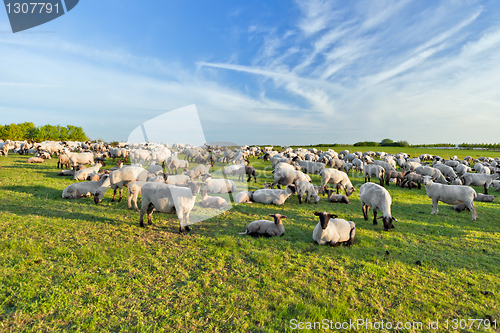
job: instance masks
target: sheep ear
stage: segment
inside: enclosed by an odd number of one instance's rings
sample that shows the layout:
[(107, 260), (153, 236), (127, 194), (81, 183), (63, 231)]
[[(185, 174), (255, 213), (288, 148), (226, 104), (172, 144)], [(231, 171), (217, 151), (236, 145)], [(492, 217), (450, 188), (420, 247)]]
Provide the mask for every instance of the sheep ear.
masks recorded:
[(282, 219), (286, 219), (288, 217), (283, 215), (281, 217)]
[(398, 222), (397, 219), (396, 220), (393, 216), (392, 219), (392, 220), (396, 222)]
[(322, 214), (319, 212), (314, 212), (315, 217), (316, 216), (320, 216)]
[(274, 217), (275, 217), (275, 214), (269, 214), (269, 216)]
[(338, 215), (334, 214), (329, 214), (330, 218), (332, 219), (333, 218), (334, 219), (338, 217)]

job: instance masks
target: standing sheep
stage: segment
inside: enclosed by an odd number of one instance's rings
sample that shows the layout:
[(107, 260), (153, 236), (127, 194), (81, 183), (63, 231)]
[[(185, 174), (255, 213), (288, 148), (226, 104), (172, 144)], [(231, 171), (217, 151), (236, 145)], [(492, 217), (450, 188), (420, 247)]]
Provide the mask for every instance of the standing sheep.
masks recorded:
[(311, 197), (313, 197), (316, 205), (320, 200), (320, 198), (317, 193), (314, 187), (310, 182), (306, 181), (301, 181), (297, 183), (297, 195), (299, 203), (300, 204), (302, 204), (302, 198), (307, 192), (306, 203), (311, 203)]
[[(327, 189), (326, 185), (329, 183), (336, 185), (339, 184), (343, 187), (345, 192), (347, 196), (350, 196), (355, 190), (347, 174), (344, 172), (334, 169), (325, 169), (320, 172), (320, 176), (322, 177), (322, 181), (323, 193), (327, 193)], [(337, 192), (338, 194), (339, 187), (337, 187)]]
[(360, 188), (360, 199), (362, 206), (362, 210), (365, 221), (369, 220), (368, 219), (368, 211), (371, 206), (374, 214), (373, 225), (379, 224), (377, 222), (377, 210), (381, 210), (383, 215), (382, 216), (384, 227), (384, 231), (388, 231), (392, 228), (394, 228), (392, 221), (398, 222), (391, 214), (391, 205), (392, 201), (389, 192), (383, 187), (374, 183), (364, 183)]

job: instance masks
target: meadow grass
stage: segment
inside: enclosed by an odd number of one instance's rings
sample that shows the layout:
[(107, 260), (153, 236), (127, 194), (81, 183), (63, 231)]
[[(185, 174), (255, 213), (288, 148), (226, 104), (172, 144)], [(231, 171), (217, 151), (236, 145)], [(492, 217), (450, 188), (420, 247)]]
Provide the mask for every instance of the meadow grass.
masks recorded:
[[(92, 198), (69, 200), (61, 198), (62, 190), (75, 180), (57, 176), (56, 158), (41, 164), (25, 164), (26, 156), (11, 155), (0, 160), (0, 330), (20, 332), (50, 331), (219, 332), (293, 332), (292, 319), (301, 322), (365, 320), (370, 321), (423, 322), (423, 329), (399, 329), (400, 332), (433, 331), (426, 326), (429, 321), (441, 321), (440, 331), (461, 331), (451, 327), (453, 319), (471, 319), (500, 318), (500, 220), (498, 202), (476, 204), (479, 220), (472, 222), (470, 212), (455, 213), (450, 205), (440, 204), (439, 215), (430, 215), (431, 202), (423, 189), (402, 189), (393, 184), (388, 187), (393, 199), (392, 212), (398, 220), (391, 232), (384, 232), (382, 225), (363, 220), (358, 190), (350, 198), (351, 205), (331, 204), (322, 199), (317, 205), (299, 204), (296, 196), (291, 196), (283, 206), (252, 204), (239, 205), (220, 215), (193, 225), (189, 235), (179, 235), (177, 215), (154, 213), (152, 226), (139, 228), (139, 213), (128, 209), (126, 201), (110, 202), (111, 194), (109, 190), (101, 205), (95, 205)], [(356, 223), (355, 244), (351, 247), (335, 247), (314, 245), (311, 233), (317, 223), (313, 211), (329, 211)], [(267, 239), (239, 235), (251, 220), (270, 219), (267, 215), (276, 212), (289, 216), (284, 222), (286, 230), (284, 237)], [(270, 163), (251, 158), (251, 164), (259, 170), (258, 184), (250, 183), (250, 188), (262, 188), (262, 183), (272, 179)], [(363, 181), (361, 174), (351, 173), (351, 178), (358, 189)], [(474, 332), (493, 331), (480, 328), (475, 323)], [(448, 319), (451, 326), (445, 330), (442, 323)], [(320, 184), (320, 177), (313, 176), (313, 183)], [(241, 189), (245, 184), (236, 182)]]

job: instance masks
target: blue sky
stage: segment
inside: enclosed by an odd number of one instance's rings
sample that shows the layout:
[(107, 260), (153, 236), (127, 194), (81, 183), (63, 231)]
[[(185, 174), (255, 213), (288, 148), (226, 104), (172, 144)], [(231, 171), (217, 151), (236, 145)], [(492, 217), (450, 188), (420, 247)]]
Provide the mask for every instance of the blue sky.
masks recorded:
[(195, 104), (207, 141), (222, 141), (243, 144), (277, 144), (352, 143), (365, 140), (378, 141), (388, 138), (416, 143), (452, 142), (499, 142), (500, 103), (500, 4), (496, 1), (265, 1), (172, 1), (82, 0), (72, 11), (52, 22), (12, 35), (5, 10), (0, 10), (0, 105), (1, 123), (32, 121), (37, 125), (47, 124), (80, 125), (92, 139), (125, 140), (137, 126), (168, 111)]

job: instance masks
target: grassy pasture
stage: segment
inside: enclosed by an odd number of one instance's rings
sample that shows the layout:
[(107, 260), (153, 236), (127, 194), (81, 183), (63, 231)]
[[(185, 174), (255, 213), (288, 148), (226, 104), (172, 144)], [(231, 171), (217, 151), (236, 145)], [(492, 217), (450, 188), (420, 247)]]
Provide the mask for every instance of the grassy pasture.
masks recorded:
[[(452, 319), (484, 319), (490, 316), (500, 321), (500, 228), (499, 203), (476, 203), (479, 219), (473, 223), (469, 212), (456, 213), (450, 206), (442, 204), (438, 215), (430, 215), (431, 202), (423, 189), (402, 189), (392, 184), (388, 188), (393, 198), (392, 211), (398, 221), (392, 231), (384, 233), (382, 225), (363, 220), (358, 191), (350, 197), (351, 205), (329, 204), (323, 200), (317, 205), (299, 204), (295, 195), (282, 206), (254, 204), (239, 205), (220, 215), (194, 225), (189, 235), (179, 235), (176, 215), (153, 214), (153, 226), (142, 229), (138, 226), (139, 213), (127, 209), (126, 201), (112, 203), (109, 190), (100, 206), (95, 205), (92, 199), (66, 200), (61, 198), (61, 191), (75, 180), (57, 176), (56, 159), (37, 165), (25, 164), (26, 157), (12, 155), (0, 161), (0, 331), (76, 331), (255, 332), (294, 332), (291, 322), (314, 322), (326, 319), (340, 322), (359, 319), (375, 322), (423, 322), (423, 330), (400, 328), (401, 332), (432, 331), (426, 327), (428, 322), (440, 320), (440, 331), (461, 331), (452, 327)], [(315, 210), (332, 212), (357, 224), (355, 243), (351, 248), (313, 245), (311, 236), (318, 219), (312, 214)], [(287, 215), (285, 236), (273, 239), (255, 239), (237, 234), (250, 222), (276, 212)], [(252, 165), (260, 170), (257, 185), (251, 183), (250, 188), (261, 188), (263, 182), (271, 180), (270, 163), (251, 159)], [(498, 156), (494, 153), (477, 151), (446, 151), (452, 156), (479, 155)], [(362, 175), (351, 172), (350, 176), (357, 189), (363, 183)], [(448, 157), (443, 152), (427, 149), (421, 151)], [(398, 147), (382, 147), (388, 152), (405, 150)], [(474, 332), (493, 331), (480, 328), (475, 323)], [(320, 177), (313, 176), (313, 183), (320, 184)], [(441, 326), (448, 318), (449, 328)], [(359, 147), (363, 152), (371, 147)], [(411, 147), (407, 152), (415, 156)]]

